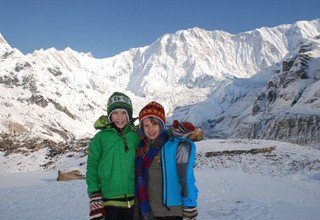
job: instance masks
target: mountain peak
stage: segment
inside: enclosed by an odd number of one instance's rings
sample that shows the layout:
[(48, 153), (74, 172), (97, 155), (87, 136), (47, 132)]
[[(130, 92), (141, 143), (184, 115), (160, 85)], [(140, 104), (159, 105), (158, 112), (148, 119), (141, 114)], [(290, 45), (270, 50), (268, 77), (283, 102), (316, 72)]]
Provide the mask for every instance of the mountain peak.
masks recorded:
[[(257, 93), (262, 94), (267, 83), (278, 71), (285, 60), (294, 57), (306, 48), (299, 48), (301, 42), (308, 44), (311, 39), (320, 34), (320, 21), (316, 20), (309, 22), (302, 22), (291, 25), (284, 25), (272, 28), (262, 28), (233, 35), (222, 31), (209, 31), (196, 27), (185, 30), (180, 30), (173, 34), (165, 34), (151, 45), (139, 48), (133, 48), (110, 58), (96, 59), (89, 55), (75, 51), (68, 47), (61, 51), (52, 48), (45, 50), (41, 49), (25, 56), (5, 58), (0, 56), (0, 87), (1, 91), (0, 104), (2, 110), (0, 114), (1, 132), (6, 133), (11, 132), (7, 125), (12, 124), (24, 127), (18, 131), (32, 131), (29, 136), (39, 136), (54, 140), (69, 140), (76, 137), (91, 136), (94, 132), (92, 125), (94, 120), (103, 114), (108, 97), (115, 91), (123, 91), (130, 95), (134, 104), (134, 115), (149, 101), (156, 100), (165, 106), (169, 123), (171, 116), (183, 120), (190, 120), (210, 134), (222, 137), (231, 135), (242, 122), (249, 124), (256, 119), (258, 114), (250, 117)], [(11, 48), (1, 35), (0, 49), (5, 48), (6, 53)], [(316, 66), (317, 62), (309, 63), (307, 58), (296, 64), (302, 66), (307, 62), (310, 67)], [(296, 97), (309, 96), (310, 92), (307, 88)], [(304, 80), (306, 74), (299, 75), (299, 70), (294, 72)], [(317, 49), (319, 44), (314, 44), (310, 49)], [(315, 78), (309, 77), (308, 80), (317, 79), (317, 73)], [(314, 103), (313, 99), (304, 99)], [(283, 73), (283, 77), (289, 73)], [(263, 106), (259, 105), (260, 110)]]
[(7, 42), (4, 38), (0, 32), (0, 57), (4, 55), (5, 53), (9, 53), (12, 49), (12, 48)]

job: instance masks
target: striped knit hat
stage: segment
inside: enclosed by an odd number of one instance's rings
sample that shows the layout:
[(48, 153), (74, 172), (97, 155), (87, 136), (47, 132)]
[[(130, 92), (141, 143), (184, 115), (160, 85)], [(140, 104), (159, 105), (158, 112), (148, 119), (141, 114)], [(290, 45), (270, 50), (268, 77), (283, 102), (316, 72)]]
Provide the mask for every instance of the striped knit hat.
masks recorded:
[(165, 129), (166, 125), (165, 111), (162, 105), (154, 101), (153, 101), (149, 103), (144, 107), (143, 107), (139, 114), (139, 118), (140, 124), (144, 118), (149, 117), (154, 117), (160, 120), (162, 124), (162, 128)]
[(184, 121), (180, 123), (178, 120), (174, 120), (172, 126), (172, 134), (176, 136), (179, 136), (186, 137), (195, 131), (195, 128), (193, 124), (187, 121)]
[(118, 109), (122, 109), (126, 111), (128, 118), (129, 122), (132, 118), (132, 111), (133, 113), (132, 107), (132, 103), (130, 98), (126, 95), (122, 93), (118, 92), (114, 92), (110, 97), (107, 104), (107, 112), (109, 121), (111, 122), (111, 115), (114, 110)]

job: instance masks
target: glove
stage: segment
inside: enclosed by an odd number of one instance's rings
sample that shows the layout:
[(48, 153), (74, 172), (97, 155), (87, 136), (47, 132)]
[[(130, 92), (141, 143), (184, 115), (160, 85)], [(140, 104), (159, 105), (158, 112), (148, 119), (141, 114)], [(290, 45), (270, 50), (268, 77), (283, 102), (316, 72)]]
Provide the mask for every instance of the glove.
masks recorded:
[(186, 207), (184, 206), (182, 210), (183, 220), (195, 220), (197, 215), (198, 215), (197, 207)]
[(103, 220), (106, 215), (106, 211), (104, 205), (104, 203), (102, 199), (101, 193), (93, 193), (93, 194), (89, 196), (90, 200), (89, 207), (90, 212), (89, 215), (89, 219), (92, 220)]
[(174, 120), (172, 126), (172, 134), (175, 136), (179, 136), (186, 137), (195, 131), (195, 129), (194, 125), (190, 122), (186, 121), (180, 122), (178, 120)]

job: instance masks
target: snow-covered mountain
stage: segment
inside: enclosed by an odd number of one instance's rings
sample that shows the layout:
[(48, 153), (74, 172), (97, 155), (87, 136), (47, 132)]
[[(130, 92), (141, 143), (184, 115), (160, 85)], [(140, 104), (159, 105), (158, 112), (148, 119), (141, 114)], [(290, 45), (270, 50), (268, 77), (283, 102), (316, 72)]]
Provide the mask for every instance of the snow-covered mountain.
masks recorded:
[(105, 114), (106, 99), (115, 91), (123, 91), (133, 99), (135, 117), (144, 105), (153, 99), (165, 105), (170, 122), (173, 118), (188, 120), (203, 128), (207, 137), (229, 137), (266, 138), (305, 143), (319, 143), (320, 94), (319, 89), (320, 68), (319, 53), (320, 19), (309, 21), (300, 21), (293, 24), (286, 24), (271, 28), (262, 28), (234, 35), (221, 31), (209, 31), (198, 28), (178, 31), (173, 34), (165, 34), (152, 44), (141, 48), (134, 48), (109, 58), (97, 59), (88, 54), (80, 53), (68, 48), (62, 51), (52, 48), (45, 50), (41, 49), (25, 55), (16, 48), (12, 48), (0, 33), (0, 116), (1, 148), (15, 147), (33, 149), (78, 140), (85, 140), (94, 134), (93, 123), (100, 115)]
[(304, 144), (309, 143), (320, 143), (320, 83), (320, 37), (319, 35), (311, 39), (302, 38), (293, 52), (288, 54), (282, 61), (262, 70), (252, 77), (245, 79), (234, 78), (229, 81), (225, 81), (220, 85), (221, 87), (211, 94), (207, 100), (201, 104), (185, 107), (178, 111), (185, 112), (189, 117), (198, 113), (202, 113), (203, 119), (201, 120), (209, 135), (216, 137), (233, 137), (262, 139), (272, 139), (281, 140)]

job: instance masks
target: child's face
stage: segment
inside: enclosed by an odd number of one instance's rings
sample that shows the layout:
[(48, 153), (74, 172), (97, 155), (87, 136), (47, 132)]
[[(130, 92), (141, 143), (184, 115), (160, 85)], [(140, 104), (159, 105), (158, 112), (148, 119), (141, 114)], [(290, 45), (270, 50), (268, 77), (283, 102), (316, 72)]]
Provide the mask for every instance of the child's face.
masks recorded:
[(161, 132), (161, 128), (159, 123), (158, 120), (150, 120), (150, 117), (146, 117), (148, 118), (143, 119), (143, 129), (145, 134), (149, 139), (154, 140), (159, 136)]
[(117, 127), (121, 129), (125, 127), (128, 122), (128, 118), (127, 113), (125, 110), (121, 109), (117, 109), (113, 111), (111, 117), (111, 121), (114, 122)]

